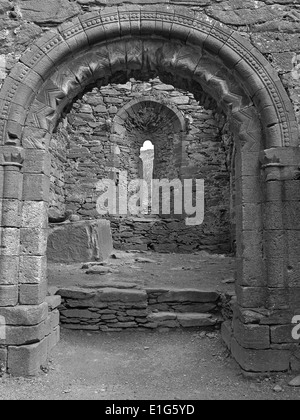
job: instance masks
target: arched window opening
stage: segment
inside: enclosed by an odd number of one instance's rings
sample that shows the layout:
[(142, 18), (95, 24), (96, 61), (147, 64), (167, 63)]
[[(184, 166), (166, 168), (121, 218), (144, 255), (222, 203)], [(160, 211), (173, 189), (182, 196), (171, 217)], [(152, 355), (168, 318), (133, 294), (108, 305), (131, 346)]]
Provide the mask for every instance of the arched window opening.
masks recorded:
[(152, 204), (152, 183), (153, 179), (154, 159), (154, 145), (150, 140), (146, 140), (143, 145), (140, 149), (140, 158), (142, 161), (142, 178), (147, 184), (147, 190), (142, 192), (142, 214), (151, 214)]

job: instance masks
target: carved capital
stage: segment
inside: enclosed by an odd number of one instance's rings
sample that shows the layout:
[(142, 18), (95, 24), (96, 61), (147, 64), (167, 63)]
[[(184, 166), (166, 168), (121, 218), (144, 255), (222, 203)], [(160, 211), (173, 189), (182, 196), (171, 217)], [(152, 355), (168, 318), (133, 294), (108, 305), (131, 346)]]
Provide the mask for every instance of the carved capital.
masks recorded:
[(298, 179), (300, 175), (300, 148), (296, 147), (279, 147), (275, 148), (267, 149), (262, 152), (260, 157), (261, 167), (264, 172), (265, 181), (283, 181), (287, 180)]
[(22, 148), (20, 148), (12, 146), (8, 147), (3, 147), (1, 151), (0, 150), (1, 155), (0, 160), (0, 164), (5, 167), (11, 166), (13, 167), (22, 168), (24, 160), (24, 153)]

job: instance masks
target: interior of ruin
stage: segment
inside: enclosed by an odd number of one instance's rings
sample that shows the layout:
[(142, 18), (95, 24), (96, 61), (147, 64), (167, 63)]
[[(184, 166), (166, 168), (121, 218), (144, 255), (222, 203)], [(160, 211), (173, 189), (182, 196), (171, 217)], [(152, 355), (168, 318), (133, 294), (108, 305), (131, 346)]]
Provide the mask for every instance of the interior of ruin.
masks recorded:
[[(79, 1), (65, 3), (61, 14), (45, 8), (47, 17), (40, 21), (39, 8), (2, 6), (7, 20), (30, 26), (30, 36), (22, 42), (8, 33), (3, 55), (6, 65), (1, 78), (0, 101), (0, 185), (1, 199), (0, 320), (5, 326), (5, 334), (0, 335), (0, 366), (4, 371), (14, 375), (34, 375), (47, 360), (59, 339), (60, 327), (99, 332), (180, 328), (221, 329), (223, 341), (244, 373), (295, 371), (300, 368), (299, 344), (291, 335), (292, 319), (299, 309), (299, 179), (299, 106), (294, 47), (290, 43), (300, 43), (292, 30), (282, 49), (280, 58), (273, 49), (282, 26), (268, 24), (290, 20), (290, 7), (274, 2), (249, 2), (250, 14), (238, 14), (230, 3), (207, 1), (208, 6), (191, 1), (181, 6), (172, 1), (141, 1), (128, 4), (115, 0), (108, 5)], [(154, 193), (157, 180), (164, 180), (171, 185), (169, 197)], [(239, 11), (243, 5), (237, 0), (234, 5)], [(104, 202), (104, 184), (109, 192)], [(291, 69), (284, 69), (289, 57)]]

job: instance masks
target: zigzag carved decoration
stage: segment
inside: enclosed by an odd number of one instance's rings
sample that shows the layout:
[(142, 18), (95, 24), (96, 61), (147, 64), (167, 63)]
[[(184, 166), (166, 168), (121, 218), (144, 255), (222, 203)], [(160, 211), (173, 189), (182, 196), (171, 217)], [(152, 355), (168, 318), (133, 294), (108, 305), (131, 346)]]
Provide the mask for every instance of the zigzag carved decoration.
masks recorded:
[[(156, 70), (165, 71), (160, 67), (155, 65), (161, 45), (175, 49), (177, 55), (169, 63), (169, 68), (175, 79), (182, 77), (185, 71), (191, 70), (188, 76), (191, 82), (197, 79), (197, 71), (204, 89), (212, 95), (217, 87), (218, 95), (222, 93), (222, 102), (227, 109), (236, 111), (250, 105), (244, 102), (246, 95), (254, 103), (258, 114), (262, 113), (264, 117), (261, 122), (265, 133), (266, 148), (275, 145), (298, 145), (298, 128), (293, 108), (277, 74), (268, 62), (248, 41), (232, 30), (196, 12), (174, 6), (145, 7), (127, 6), (122, 7), (104, 8), (103, 10), (85, 14), (59, 27), (57, 31), (49, 31), (38, 40), (20, 59), (23, 66), (6, 79), (0, 93), (0, 143), (9, 140), (6, 121), (15, 120), (10, 107), (12, 103), (19, 105), (39, 127), (49, 125), (42, 121), (43, 116), (48, 122), (53, 120), (51, 108), (56, 104), (56, 111), (60, 112), (64, 100), (62, 92), (67, 95), (69, 101), (78, 90), (72, 83), (57, 87), (47, 88), (47, 82), (59, 66), (64, 63), (73, 71), (72, 63), (78, 57), (78, 53), (86, 51), (102, 44), (102, 52), (98, 50), (89, 67), (95, 78), (109, 76), (122, 67), (123, 42), (125, 42), (127, 69), (131, 71), (140, 67), (142, 72)], [(188, 49), (193, 50), (197, 57), (208, 56), (220, 66), (222, 72), (214, 75), (211, 70), (201, 72), (200, 68), (192, 75), (195, 68), (195, 58), (189, 54)], [(76, 78), (79, 83), (88, 84), (89, 71), (85, 61), (75, 69), (82, 69)], [(232, 90), (232, 79), (243, 88), (245, 95)], [(119, 44), (117, 51), (118, 57), (111, 54), (111, 43)], [(40, 111), (35, 109), (37, 96), (42, 100)], [(46, 80), (44, 87), (40, 87), (40, 79)], [(143, 55), (139, 46), (143, 39)], [(154, 38), (158, 43), (153, 51)], [(149, 42), (149, 34), (154, 36)], [(15, 141), (22, 142), (20, 138)]]

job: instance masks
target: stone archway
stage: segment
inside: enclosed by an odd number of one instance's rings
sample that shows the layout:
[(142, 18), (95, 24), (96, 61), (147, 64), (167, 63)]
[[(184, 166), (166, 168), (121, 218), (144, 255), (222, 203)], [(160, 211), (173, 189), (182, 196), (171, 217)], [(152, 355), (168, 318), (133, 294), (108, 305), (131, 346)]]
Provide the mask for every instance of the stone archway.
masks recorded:
[[(238, 277), (236, 286), (237, 298), (233, 337), (229, 328), (223, 326), (223, 334), (240, 366), (247, 371), (287, 370), (297, 348), (287, 349), (283, 346), (289, 341), (290, 314), (297, 306), (300, 295), (295, 279), (299, 273), (297, 252), (288, 244), (294, 242), (298, 251), (297, 221), (294, 216), (299, 182), (294, 180), (299, 163), (298, 129), (292, 105), (276, 73), (271, 66), (253, 46), (232, 30), (195, 12), (189, 12), (178, 7), (147, 7), (125, 6), (85, 14), (63, 24), (56, 30), (50, 30), (25, 53), (6, 79), (0, 93), (0, 159), (1, 217), (0, 314), (8, 320), (7, 334), (0, 342), (0, 356), (6, 368), (13, 374), (33, 373), (46, 357), (52, 341), (50, 330), (44, 327), (45, 313), (46, 280), (47, 204), (49, 188), (49, 160), (48, 147), (51, 134), (64, 108), (80, 93), (92, 86), (137, 76), (144, 78), (159, 74), (162, 79), (184, 87), (200, 99), (203, 92), (215, 99), (220, 109), (227, 114), (236, 142), (237, 228)], [(280, 334), (281, 329), (288, 337), (284, 340)]]

